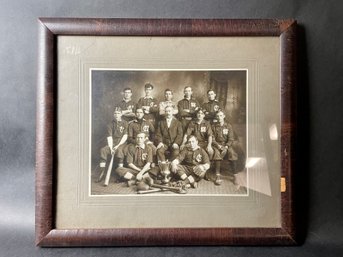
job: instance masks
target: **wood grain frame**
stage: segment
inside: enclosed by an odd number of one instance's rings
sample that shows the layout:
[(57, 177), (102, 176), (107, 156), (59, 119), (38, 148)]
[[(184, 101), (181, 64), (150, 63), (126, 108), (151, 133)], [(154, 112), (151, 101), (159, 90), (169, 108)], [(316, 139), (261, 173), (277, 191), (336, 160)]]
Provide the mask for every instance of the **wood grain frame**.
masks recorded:
[[(160, 245), (291, 245), (296, 244), (294, 205), (294, 177), (296, 118), (296, 20), (233, 20), (147, 19), (95, 19), (63, 18), (39, 18), (39, 66), (37, 96), (36, 160), (36, 214), (35, 218), (36, 238), (36, 245), (45, 247), (60, 246), (115, 246)], [(281, 72), (281, 79), (280, 83), (281, 93), (281, 176), (286, 180), (287, 190), (281, 194), (281, 228), (171, 228), (102, 229), (66, 229), (60, 230), (55, 228), (55, 202), (56, 172), (54, 165), (56, 158), (56, 122), (57, 52), (57, 39), (58, 35), (112, 36), (171, 36), (175, 37), (190, 36), (217, 36), (225, 37), (238, 36), (280, 36)]]

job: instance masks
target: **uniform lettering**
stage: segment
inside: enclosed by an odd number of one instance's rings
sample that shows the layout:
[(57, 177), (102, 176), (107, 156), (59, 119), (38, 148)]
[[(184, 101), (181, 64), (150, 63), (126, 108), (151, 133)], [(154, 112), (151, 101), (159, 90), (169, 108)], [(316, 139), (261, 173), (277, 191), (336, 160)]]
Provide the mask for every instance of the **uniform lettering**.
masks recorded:
[(149, 127), (150, 126), (147, 125), (143, 126), (143, 132), (149, 132)]
[(202, 155), (200, 154), (198, 154), (195, 159), (197, 162), (201, 162), (202, 160)]
[(141, 156), (142, 160), (147, 160), (147, 158), (148, 154), (146, 153), (142, 153), (142, 158)]

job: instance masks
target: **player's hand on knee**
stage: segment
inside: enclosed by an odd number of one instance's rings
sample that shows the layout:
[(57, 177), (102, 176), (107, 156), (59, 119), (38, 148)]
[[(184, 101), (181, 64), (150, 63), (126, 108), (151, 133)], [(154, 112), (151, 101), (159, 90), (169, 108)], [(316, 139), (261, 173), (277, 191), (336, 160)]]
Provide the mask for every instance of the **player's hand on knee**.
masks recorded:
[(172, 145), (173, 149), (179, 149), (179, 146), (175, 143)]
[(176, 173), (177, 171), (177, 164), (173, 164), (172, 162), (171, 167), (171, 172)]
[(195, 166), (193, 170), (193, 171), (197, 176), (203, 178), (206, 172), (206, 171), (205, 167), (202, 165), (197, 165), (199, 166)]

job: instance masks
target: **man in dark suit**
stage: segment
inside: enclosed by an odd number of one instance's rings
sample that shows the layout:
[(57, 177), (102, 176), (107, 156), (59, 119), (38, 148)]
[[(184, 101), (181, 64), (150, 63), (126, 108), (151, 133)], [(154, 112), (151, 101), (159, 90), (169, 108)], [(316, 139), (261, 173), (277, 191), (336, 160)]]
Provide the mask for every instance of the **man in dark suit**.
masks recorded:
[(166, 117), (159, 122), (157, 131), (155, 139), (156, 139), (157, 151), (156, 153), (158, 161), (163, 162), (166, 160), (166, 152), (169, 152), (171, 161), (178, 157), (180, 144), (182, 143), (183, 133), (182, 125), (173, 115), (173, 109), (170, 105), (165, 108), (165, 113)]

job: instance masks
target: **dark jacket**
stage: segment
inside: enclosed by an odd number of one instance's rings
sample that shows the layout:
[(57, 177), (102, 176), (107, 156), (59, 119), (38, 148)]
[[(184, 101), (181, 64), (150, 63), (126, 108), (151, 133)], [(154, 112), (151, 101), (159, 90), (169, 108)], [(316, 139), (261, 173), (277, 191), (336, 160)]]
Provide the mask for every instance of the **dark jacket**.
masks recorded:
[(173, 118), (171, 123), (170, 128), (168, 128), (166, 119), (164, 119), (159, 122), (157, 131), (155, 139), (156, 139), (156, 143), (157, 145), (162, 142), (168, 146), (170, 146), (174, 143), (178, 144), (179, 146), (182, 142), (183, 138), (183, 131), (181, 123), (175, 118)]

